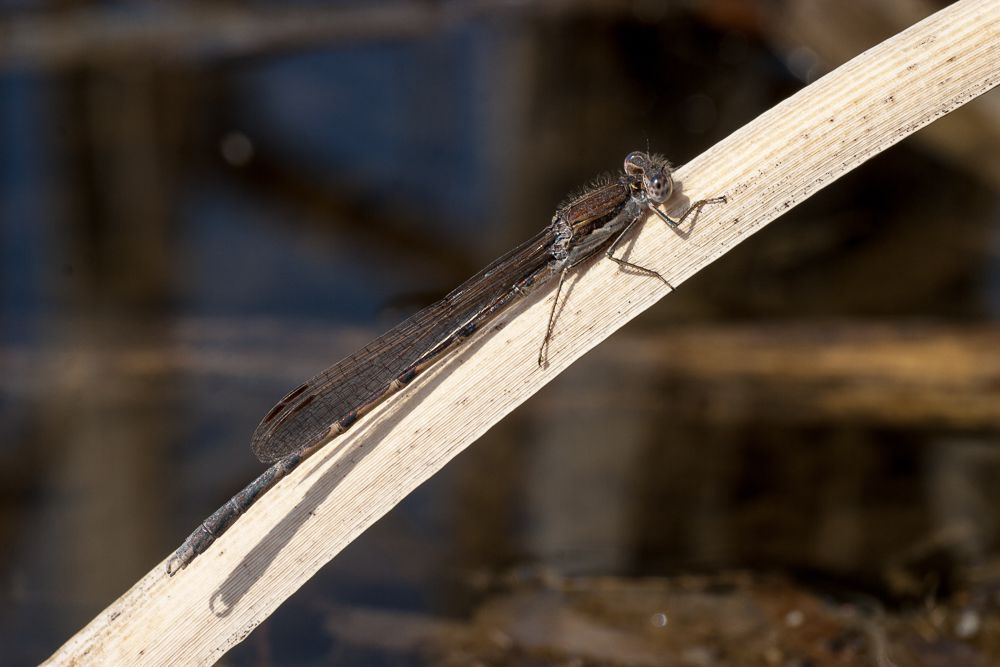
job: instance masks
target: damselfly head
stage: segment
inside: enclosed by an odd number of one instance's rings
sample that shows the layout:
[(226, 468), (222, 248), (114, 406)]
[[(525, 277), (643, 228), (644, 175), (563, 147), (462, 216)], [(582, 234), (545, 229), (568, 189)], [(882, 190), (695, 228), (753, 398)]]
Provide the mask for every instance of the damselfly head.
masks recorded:
[(625, 159), (624, 168), (627, 175), (641, 178), (642, 187), (649, 201), (655, 204), (663, 203), (671, 196), (673, 189), (673, 182), (670, 165), (666, 160), (640, 151), (636, 151), (629, 154)]

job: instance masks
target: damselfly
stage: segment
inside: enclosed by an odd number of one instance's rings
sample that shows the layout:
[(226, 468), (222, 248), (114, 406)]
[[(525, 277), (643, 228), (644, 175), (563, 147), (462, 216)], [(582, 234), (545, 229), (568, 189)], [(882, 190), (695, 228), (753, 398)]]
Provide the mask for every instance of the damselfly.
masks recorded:
[(324, 444), (345, 431), (361, 417), (396, 392), (526, 294), (553, 279), (559, 279), (537, 362), (543, 367), (555, 325), (558, 301), (568, 271), (601, 253), (619, 265), (666, 281), (660, 273), (614, 256), (628, 232), (651, 212), (673, 228), (707, 204), (726, 202), (725, 196), (692, 202), (676, 219), (656, 208), (667, 201), (675, 189), (670, 166), (664, 158), (637, 151), (626, 156), (623, 174), (602, 180), (558, 208), (550, 224), (525, 243), (505, 254), (438, 302), (427, 307), (359, 350), (288, 393), (263, 419), (252, 436), (252, 451), (262, 462), (274, 464), (207, 519), (187, 539), (168, 562), (167, 571), (173, 575), (205, 550), (263, 493)]

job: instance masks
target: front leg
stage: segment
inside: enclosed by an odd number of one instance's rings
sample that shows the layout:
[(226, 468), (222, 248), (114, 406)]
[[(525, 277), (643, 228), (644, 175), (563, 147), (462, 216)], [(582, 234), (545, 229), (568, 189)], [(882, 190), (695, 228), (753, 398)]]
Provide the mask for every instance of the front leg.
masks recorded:
[(699, 200), (691, 204), (676, 220), (672, 218), (667, 214), (662, 212), (654, 206), (651, 202), (647, 202), (647, 208), (658, 216), (672, 228), (677, 229), (691, 214), (696, 212), (707, 205), (728, 202), (727, 196), (721, 196), (712, 198)]

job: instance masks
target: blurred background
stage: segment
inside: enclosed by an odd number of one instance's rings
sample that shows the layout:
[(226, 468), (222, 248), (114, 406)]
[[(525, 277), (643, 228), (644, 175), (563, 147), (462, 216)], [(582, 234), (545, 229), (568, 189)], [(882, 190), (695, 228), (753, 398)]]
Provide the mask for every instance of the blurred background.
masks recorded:
[[(917, 0), (832, 0), (252, 2), (5, 2), (0, 2), (0, 640), (3, 665), (41, 661), (172, 551), (201, 520), (264, 469), (249, 453), (249, 436), (262, 415), (289, 389), (440, 296), (547, 222), (563, 196), (647, 145), (681, 164), (829, 70), (945, 5)], [(1000, 655), (1000, 99), (994, 90), (858, 168), (732, 251), (563, 374), (370, 529), (222, 660), (225, 664), (740, 665), (995, 665)]]

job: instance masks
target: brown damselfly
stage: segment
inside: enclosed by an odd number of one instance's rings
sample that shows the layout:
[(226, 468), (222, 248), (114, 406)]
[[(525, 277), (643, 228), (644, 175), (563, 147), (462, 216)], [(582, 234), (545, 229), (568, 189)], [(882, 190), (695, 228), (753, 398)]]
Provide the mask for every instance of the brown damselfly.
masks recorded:
[(438, 302), (427, 307), (359, 350), (290, 392), (263, 418), (253, 434), (251, 448), (259, 460), (273, 465), (207, 519), (187, 539), (168, 562), (167, 570), (172, 576), (205, 550), (263, 493), (324, 444), (345, 431), (362, 416), (410, 383), (413, 379), (527, 293), (554, 278), (559, 278), (537, 362), (543, 367), (555, 324), (559, 296), (568, 271), (601, 253), (619, 265), (666, 281), (658, 272), (613, 256), (628, 232), (651, 211), (674, 229), (702, 206), (727, 201), (724, 197), (694, 201), (675, 219), (656, 208), (670, 197), (674, 188), (670, 165), (665, 159), (642, 152), (632, 152), (625, 158), (623, 174), (603, 179), (558, 208), (550, 224), (525, 243), (505, 254)]

